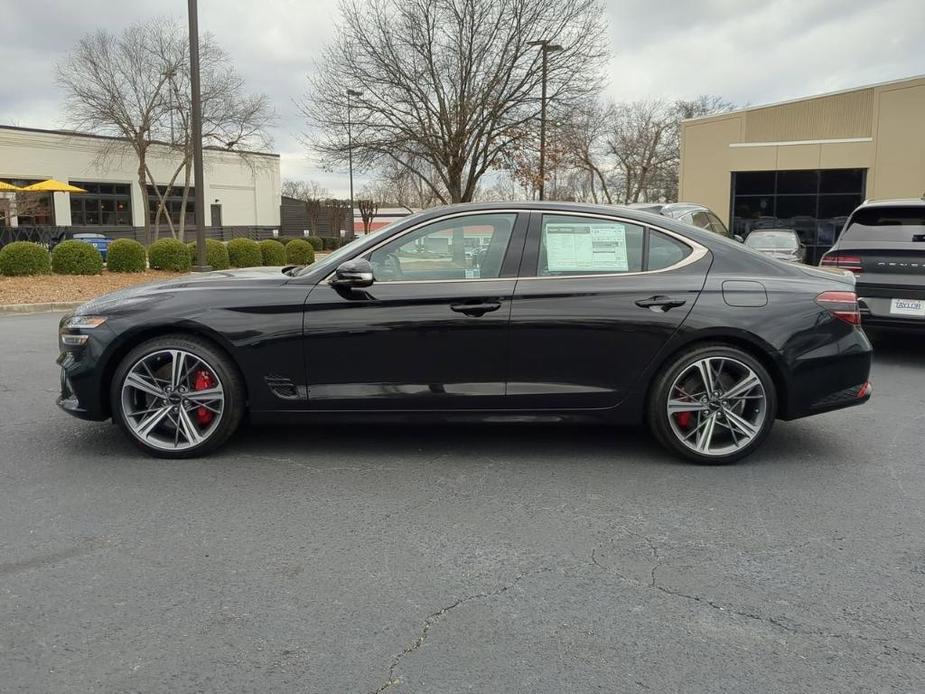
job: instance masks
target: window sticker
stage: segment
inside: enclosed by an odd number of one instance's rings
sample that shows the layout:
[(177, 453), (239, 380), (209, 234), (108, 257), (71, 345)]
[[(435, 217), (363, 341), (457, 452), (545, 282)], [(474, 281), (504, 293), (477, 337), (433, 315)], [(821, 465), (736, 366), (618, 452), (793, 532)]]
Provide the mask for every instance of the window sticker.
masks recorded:
[(628, 266), (625, 225), (609, 223), (569, 224), (547, 224), (544, 228), (548, 272), (628, 272)]

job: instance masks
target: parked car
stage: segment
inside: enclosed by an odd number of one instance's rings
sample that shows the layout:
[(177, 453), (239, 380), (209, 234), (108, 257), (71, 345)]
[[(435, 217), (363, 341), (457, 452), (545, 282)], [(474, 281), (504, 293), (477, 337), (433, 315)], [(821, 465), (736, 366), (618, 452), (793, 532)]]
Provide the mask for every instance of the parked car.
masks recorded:
[(100, 253), (104, 262), (107, 260), (108, 248), (112, 244), (113, 240), (101, 233), (65, 231), (53, 239), (49, 245), (49, 250), (53, 250), (56, 245), (66, 240), (75, 240), (84, 241), (94, 246)]
[(752, 231), (745, 239), (746, 246), (771, 257), (789, 262), (802, 263), (805, 259), (805, 247), (795, 231), (788, 229), (764, 229)]
[[(61, 408), (91, 421), (112, 418), (141, 449), (163, 458), (202, 456), (229, 439), (246, 413), (255, 421), (350, 419), (417, 423), (430, 420), (599, 421), (627, 424), (646, 421), (664, 447), (693, 461), (729, 463), (758, 449), (776, 419), (792, 419), (863, 403), (869, 398), (870, 344), (860, 328), (852, 277), (773, 261), (706, 230), (624, 208), (566, 203), (472, 203), (417, 213), (355, 241), (310, 266), (223, 271), (131, 288), (87, 302), (60, 322)], [(485, 254), (465, 259), (465, 238), (477, 235), (487, 240)], [(415, 249), (429, 245), (436, 250), (423, 259)]]
[(679, 203), (632, 203), (628, 207), (664, 216), (711, 231), (727, 238), (734, 238), (741, 242), (741, 237), (733, 235), (716, 215), (709, 208), (693, 203), (677, 202)]
[(850, 215), (840, 236), (833, 247), (823, 255), (819, 265), (847, 270), (855, 274), (860, 309), (865, 326), (880, 328), (912, 328), (925, 329), (925, 196), (921, 199), (872, 201), (865, 202)]

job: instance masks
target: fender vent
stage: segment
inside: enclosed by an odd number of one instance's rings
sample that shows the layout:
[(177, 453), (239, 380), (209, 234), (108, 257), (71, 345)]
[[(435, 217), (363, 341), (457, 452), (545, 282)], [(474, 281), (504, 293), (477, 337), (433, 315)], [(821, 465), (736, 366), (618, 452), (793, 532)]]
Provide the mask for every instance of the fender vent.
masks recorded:
[(269, 375), (265, 377), (265, 381), (270, 390), (278, 397), (282, 399), (291, 400), (300, 399), (299, 389), (290, 378), (276, 375)]

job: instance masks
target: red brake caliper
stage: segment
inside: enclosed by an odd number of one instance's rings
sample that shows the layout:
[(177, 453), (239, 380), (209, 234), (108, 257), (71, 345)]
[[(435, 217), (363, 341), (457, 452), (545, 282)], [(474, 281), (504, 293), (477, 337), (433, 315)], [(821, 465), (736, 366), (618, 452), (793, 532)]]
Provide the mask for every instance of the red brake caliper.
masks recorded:
[[(194, 391), (199, 391), (206, 390), (214, 386), (215, 382), (211, 375), (205, 370), (200, 369), (195, 373), (192, 386)], [(198, 424), (204, 427), (209, 425), (214, 417), (214, 413), (203, 405), (197, 408), (195, 414)]]
[(687, 429), (691, 426), (692, 412), (688, 411), (684, 411), (674, 414), (678, 425), (681, 429)]

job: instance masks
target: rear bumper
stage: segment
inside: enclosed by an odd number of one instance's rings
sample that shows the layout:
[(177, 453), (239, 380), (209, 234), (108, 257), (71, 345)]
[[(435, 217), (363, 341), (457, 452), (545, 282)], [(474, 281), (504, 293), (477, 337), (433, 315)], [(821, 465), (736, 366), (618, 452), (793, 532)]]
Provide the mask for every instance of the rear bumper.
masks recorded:
[(892, 298), (918, 298), (916, 297), (903, 297), (901, 292), (896, 292), (897, 296), (889, 298), (860, 296), (858, 301), (863, 325), (867, 327), (903, 329), (914, 329), (925, 330), (925, 316), (920, 317), (916, 316), (900, 315), (891, 313), (891, 304)]

